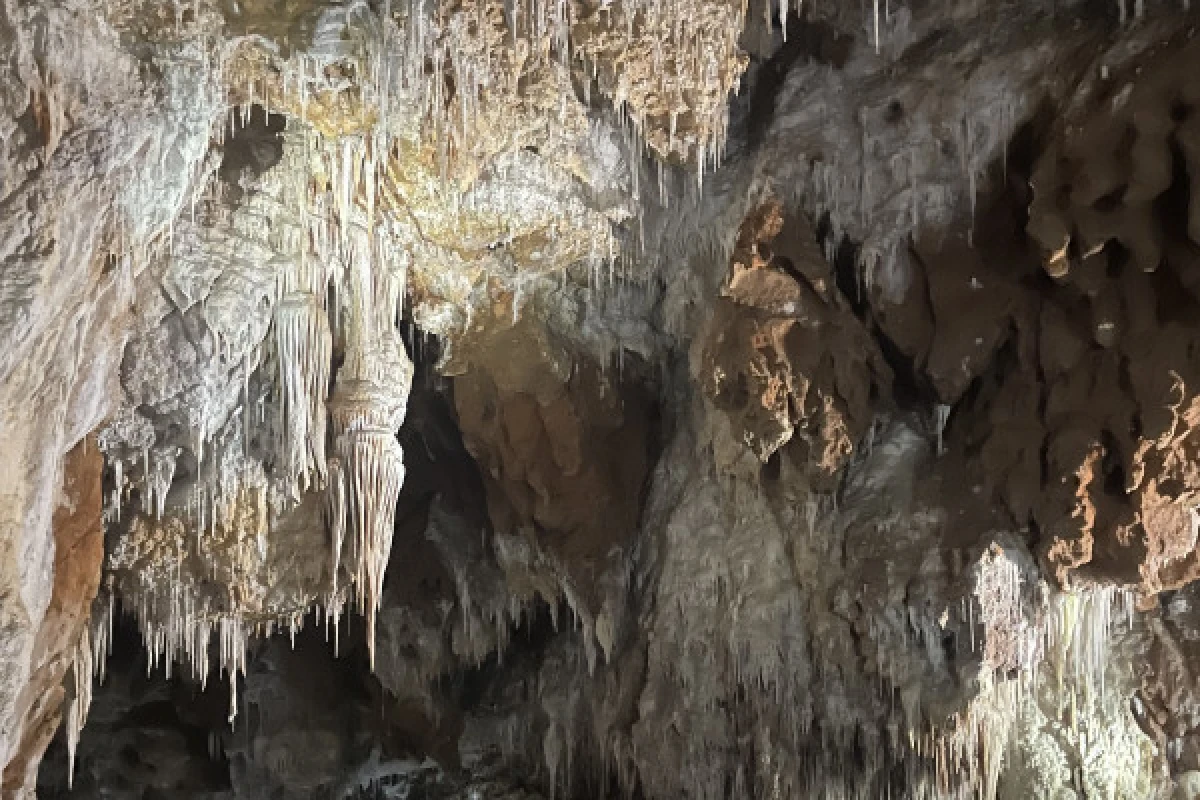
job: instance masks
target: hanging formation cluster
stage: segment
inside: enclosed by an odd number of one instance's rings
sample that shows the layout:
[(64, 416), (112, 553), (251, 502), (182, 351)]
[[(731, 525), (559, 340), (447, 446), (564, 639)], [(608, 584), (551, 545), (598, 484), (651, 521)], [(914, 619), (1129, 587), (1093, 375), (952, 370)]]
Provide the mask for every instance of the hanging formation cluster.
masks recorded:
[[(313, 609), (336, 629), (347, 601), (366, 617), (371, 648), (405, 467), (396, 434), (403, 421), (414, 369), (399, 331), (407, 295), (420, 301), (412, 313), (442, 332), (468, 321), (471, 298), (499, 279), (519, 292), (528, 276), (583, 267), (588, 281), (618, 258), (620, 226), (635, 213), (639, 141), (705, 169), (723, 146), (727, 97), (747, 64), (736, 43), (746, 10), (738, 3), (706, 2), (695, 16), (670, 3), (625, 3), (593, 8), (571, 3), (369, 3), (346, 0), (305, 18), (306, 42), (294, 41), (287, 19), (277, 23), (292, 50), (286, 55), (269, 43), (276, 22), (256, 15), (251, 36), (229, 41), (222, 9), (200, 2), (171, 18), (157, 11), (112, 17), (114, 26), (137, 26), (139, 36), (174, 42), (205, 41), (203, 59), (235, 110), (210, 119), (213, 150), (192, 178), (192, 211), (170, 221), (138, 261), (159, 281), (169, 304), (127, 350), (121, 376), (127, 402), (100, 438), (117, 486), (106, 516), (119, 533), (107, 564), (121, 605), (136, 616), (154, 663), (182, 659), (201, 682), (206, 678), (212, 636), (220, 636), (219, 663), (234, 682), (245, 661), (245, 637), (299, 627)], [(626, 140), (590, 111), (573, 86), (588, 72), (621, 112)], [(599, 146), (612, 154), (593, 165), (580, 155)], [(330, 553), (327, 562), (314, 564), (314, 548)]]
[(286, 272), (280, 300), (274, 315), (274, 343), (278, 357), (281, 423), (284, 436), (283, 449), (284, 471), (300, 493), (324, 485), (327, 473), (325, 453), (326, 425), (325, 398), (328, 387), (333, 351), (331, 331), (322, 300), (324, 295), (312, 279), (316, 270), (300, 269), (295, 279)]
[[(283, 627), (295, 632), (313, 608), (336, 628), (345, 603), (353, 597), (373, 630), (404, 470), (397, 432), (403, 421), (414, 370), (398, 330), (406, 284), (408, 254), (376, 203), (391, 147), (375, 110), (354, 129), (332, 132), (292, 122), (280, 135), (281, 168), (260, 174), (222, 170), (227, 186), (211, 181), (192, 221), (177, 221), (168, 252), (161, 258), (160, 278), (176, 306), (161, 327), (199, 325), (204, 329), (195, 353), (203, 368), (185, 391), (165, 401), (144, 387), (156, 380), (137, 359), (152, 356), (141, 343), (126, 359), (126, 389), (131, 401), (101, 437), (119, 487), (108, 516), (124, 528), (107, 563), (123, 605), (137, 617), (153, 663), (182, 659), (201, 683), (207, 676), (211, 637), (219, 636), (219, 662), (233, 683), (230, 717), (237, 711), (236, 680), (245, 663), (246, 638)], [(270, 102), (261, 86), (249, 81), (242, 104), (214, 137), (229, 155), (257, 120), (275, 118), (255, 101)], [(345, 70), (361, 66), (360, 55), (333, 47), (318, 65), (301, 60), (294, 92), (328, 96), (324, 68), (337, 61)], [(171, 426), (153, 423), (145, 414), (182, 416), (186, 430), (182, 447), (168, 440)], [(135, 491), (143, 495), (142, 512), (122, 521), (121, 503)], [(126, 461), (141, 456), (143, 478), (126, 481)], [(328, 562), (313, 566), (312, 552), (332, 552)], [(342, 40), (347, 20), (331, 34)]]
[(1153, 744), (1140, 731), (1126, 708), (1138, 680), (1130, 671), (1112, 667), (1112, 654), (1135, 629), (1134, 594), (1111, 586), (1099, 586), (1066, 593), (1052, 593), (1020, 551), (992, 542), (973, 569), (975, 612), (982, 640), (971, 644), (980, 650), (979, 694), (943, 728), (932, 727), (926, 739), (913, 747), (934, 762), (936, 797), (952, 796), (956, 782), (963, 779), (976, 797), (992, 800), (1003, 795), (1003, 774), (1024, 764), (1035, 763), (1042, 773), (1034, 777), (1035, 785), (1048, 795), (1066, 765), (1054, 763), (1044, 739), (1057, 739), (1079, 754), (1081, 768), (1069, 780), (1083, 796), (1150, 797), (1162, 780)]

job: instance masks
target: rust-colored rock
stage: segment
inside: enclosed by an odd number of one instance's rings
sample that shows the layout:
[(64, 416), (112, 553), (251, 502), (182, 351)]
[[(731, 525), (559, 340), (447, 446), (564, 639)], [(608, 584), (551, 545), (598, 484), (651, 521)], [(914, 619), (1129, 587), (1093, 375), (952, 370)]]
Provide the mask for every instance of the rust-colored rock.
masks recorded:
[[(1113, 582), (1139, 590), (1146, 599), (1200, 577), (1195, 509), (1200, 502), (1200, 473), (1196, 471), (1200, 340), (1193, 324), (1200, 299), (1194, 231), (1194, 123), (1200, 110), (1194, 92), (1178, 79), (1200, 65), (1200, 47), (1183, 36), (1118, 63), (1104, 65), (1052, 128), (1031, 167), (1032, 200), (1026, 229), (1033, 252), (1021, 252), (994, 213), (984, 213), (972, 248), (953, 236), (913, 244), (914, 277), (905, 312), (884, 308), (879, 325), (942, 402), (954, 405), (954, 437), (969, 459), (978, 452), (983, 482), (1007, 507), (1017, 525), (1030, 525), (1048, 572), (1063, 586)], [(1040, 256), (1043, 275), (1028, 271)]]
[(694, 345), (691, 361), (707, 397), (730, 417), (739, 437), (763, 463), (794, 439), (793, 458), (819, 475), (832, 476), (845, 462), (872, 417), (872, 397), (891, 382), (890, 372), (873, 341), (834, 289), (831, 271), (819, 252), (811, 225), (801, 216), (788, 217), (777, 203), (769, 202), (749, 213), (740, 229), (729, 274), (708, 323)]
[(66, 455), (61, 503), (53, 518), (55, 552), (53, 591), (50, 604), (36, 638), (31, 676), (19, 700), (19, 717), (22, 721), (18, 749), (3, 772), (2, 792), (5, 799), (31, 796), (41, 758), (59, 725), (65, 710), (63, 681), (72, 665), (75, 647), (90, 619), (91, 607), (99, 588), (104, 551), (104, 533), (101, 519), (103, 458), (95, 443), (84, 439)]
[[(613, 548), (622, 546), (636, 531), (642, 487), (649, 467), (652, 441), (652, 409), (649, 399), (627, 372), (601, 370), (600, 366), (563, 348), (538, 320), (523, 314), (514, 325), (509, 298), (501, 297), (489, 316), (458, 344), (449, 372), (457, 372), (467, 360), (471, 367), (454, 379), (454, 400), (465, 445), (479, 465), (484, 480), (490, 517), (497, 533), (529, 535), (571, 575), (578, 575), (580, 587), (589, 587)], [(594, 611), (599, 598), (584, 597)]]

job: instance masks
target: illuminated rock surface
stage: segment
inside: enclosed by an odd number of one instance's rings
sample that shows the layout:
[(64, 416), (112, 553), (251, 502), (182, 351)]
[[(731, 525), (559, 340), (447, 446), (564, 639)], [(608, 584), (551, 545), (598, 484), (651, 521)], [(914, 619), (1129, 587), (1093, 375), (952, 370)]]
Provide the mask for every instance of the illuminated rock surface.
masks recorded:
[(548, 3), (477, 0), (0, 0), (0, 792), (3, 798), (451, 798), (1200, 798), (1200, 190), (1200, 21), (1186, 3), (976, 2), (768, 5), (709, 0), (624, 0)]

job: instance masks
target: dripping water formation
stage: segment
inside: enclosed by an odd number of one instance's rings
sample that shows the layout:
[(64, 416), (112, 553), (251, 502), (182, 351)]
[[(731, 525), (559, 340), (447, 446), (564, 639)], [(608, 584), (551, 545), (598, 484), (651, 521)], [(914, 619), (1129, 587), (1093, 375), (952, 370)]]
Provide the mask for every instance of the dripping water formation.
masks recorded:
[(865, 4), (715, 0), (50, 0), (0, 6), (0, 524), (0, 800), (361, 800), (382, 798), (708, 800), (1196, 800), (1200, 795), (1200, 86), (1199, 12), (1188, 1), (886, 0)]

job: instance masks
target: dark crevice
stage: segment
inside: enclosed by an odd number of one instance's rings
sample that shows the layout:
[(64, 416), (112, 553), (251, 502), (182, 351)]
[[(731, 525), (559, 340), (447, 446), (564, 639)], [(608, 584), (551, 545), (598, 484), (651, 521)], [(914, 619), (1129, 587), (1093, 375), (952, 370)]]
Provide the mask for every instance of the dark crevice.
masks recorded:
[(240, 109), (235, 109), (230, 112), (226, 126), (226, 134), (218, 176), (229, 188), (230, 200), (235, 203), (239, 202), (247, 188), (247, 178), (260, 176), (280, 162), (283, 154), (283, 134), (287, 121), (283, 115), (268, 112), (260, 105), (254, 104), (249, 107), (249, 113), (244, 115)]
[[(843, 297), (849, 304), (854, 314), (861, 319), (865, 318), (869, 308), (868, 299), (864, 290), (859, 259), (859, 245), (844, 234), (837, 243), (832, 264), (836, 286)], [(818, 238), (824, 240), (818, 229)]]
[[(743, 122), (746, 141), (749, 148), (754, 149), (762, 142), (774, 115), (778, 96), (783, 88), (788, 74), (795, 65), (804, 61), (810, 61), (840, 69), (849, 57), (853, 42), (852, 38), (841, 34), (825, 21), (792, 11), (787, 17), (787, 40), (783, 42), (771, 57), (761, 63), (755, 70), (746, 115)], [(775, 29), (780, 27), (777, 13), (772, 16)]]
[(873, 333), (882, 355), (892, 372), (893, 381), (891, 395), (887, 400), (900, 410), (914, 411), (930, 408), (936, 401), (936, 392), (914, 358), (901, 350), (892, 339), (876, 327)]

